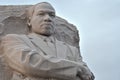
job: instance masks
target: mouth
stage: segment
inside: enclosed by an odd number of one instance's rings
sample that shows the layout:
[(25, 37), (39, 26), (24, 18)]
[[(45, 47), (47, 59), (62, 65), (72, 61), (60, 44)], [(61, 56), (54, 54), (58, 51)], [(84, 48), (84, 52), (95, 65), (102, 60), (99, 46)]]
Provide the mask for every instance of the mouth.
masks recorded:
[(50, 23), (45, 23), (42, 25), (53, 25)]
[(44, 22), (43, 25), (51, 25), (53, 23), (49, 22)]
[(52, 25), (52, 23), (43, 23), (42, 26), (47, 27), (51, 27)]
[(47, 30), (51, 29), (52, 25), (48, 23), (44, 23), (46, 24), (42, 24), (41, 28), (47, 29)]

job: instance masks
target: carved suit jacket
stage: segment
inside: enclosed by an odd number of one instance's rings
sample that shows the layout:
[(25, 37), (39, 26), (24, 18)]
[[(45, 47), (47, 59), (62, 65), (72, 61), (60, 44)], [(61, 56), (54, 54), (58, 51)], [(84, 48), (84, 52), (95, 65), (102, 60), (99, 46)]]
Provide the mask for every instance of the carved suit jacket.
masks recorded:
[[(82, 67), (87, 67), (84, 62), (83, 62), (79, 52), (78, 49), (56, 39), (55, 38), (54, 44), (53, 44), (49, 42), (47, 43), (35, 34), (25, 35), (8, 34), (8, 35), (3, 38), (2, 41), (2, 48), (4, 55), (5, 60), (9, 67), (12, 69), (13, 73), (11, 80), (51, 80), (76, 80), (78, 72), (80, 72)], [(52, 44), (50, 45), (52, 46), (48, 46), (48, 43)], [(15, 79), (17, 77), (20, 79)]]

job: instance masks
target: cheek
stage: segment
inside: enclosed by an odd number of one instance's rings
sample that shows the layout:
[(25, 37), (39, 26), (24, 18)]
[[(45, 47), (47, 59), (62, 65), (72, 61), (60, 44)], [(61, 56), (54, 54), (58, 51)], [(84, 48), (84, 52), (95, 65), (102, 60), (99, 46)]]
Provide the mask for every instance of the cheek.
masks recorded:
[(43, 21), (42, 18), (41, 18), (37, 16), (35, 18), (34, 16), (31, 20), (31, 24), (34, 26), (35, 25), (40, 25), (42, 22)]

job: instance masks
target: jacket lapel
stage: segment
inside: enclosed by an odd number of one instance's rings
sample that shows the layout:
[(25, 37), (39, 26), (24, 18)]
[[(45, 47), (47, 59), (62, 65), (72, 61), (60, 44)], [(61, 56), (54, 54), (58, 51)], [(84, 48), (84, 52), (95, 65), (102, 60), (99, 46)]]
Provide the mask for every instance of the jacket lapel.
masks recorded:
[(40, 38), (35, 35), (31, 35), (33, 34), (29, 35), (28, 36), (33, 44), (37, 46), (37, 48), (38, 46), (40, 50), (46, 55), (51, 55), (56, 54), (56, 55), (53, 55), (56, 56), (57, 54), (58, 59), (59, 58), (63, 58), (64, 59), (68, 56), (66, 55), (67, 53), (67, 47), (65, 43), (61, 41), (58, 41), (56, 38), (55, 43), (56, 52), (53, 52), (50, 47), (47, 47), (49, 46), (45, 43), (47, 42), (45, 42)]
[(49, 48), (51, 47), (48, 47), (47, 43), (40, 38), (35, 35), (32, 35), (32, 34), (28, 36), (31, 40), (32, 43), (36, 46), (46, 55), (53, 54), (54, 52)]
[(64, 42), (63, 42), (56, 40), (56, 43), (57, 55), (58, 58), (62, 58), (65, 59), (66, 57), (67, 48)]
[(71, 50), (74, 48), (70, 48), (70, 46), (64, 42), (58, 41), (56, 41), (56, 45), (58, 58), (60, 58), (74, 61), (74, 57), (72, 56), (76, 55), (72, 52), (75, 50)]

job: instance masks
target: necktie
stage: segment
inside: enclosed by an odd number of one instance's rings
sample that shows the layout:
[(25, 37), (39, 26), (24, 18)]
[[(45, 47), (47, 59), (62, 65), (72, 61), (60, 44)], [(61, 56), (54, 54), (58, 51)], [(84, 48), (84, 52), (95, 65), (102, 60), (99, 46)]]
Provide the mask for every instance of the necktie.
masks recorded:
[(51, 41), (53, 40), (49, 38), (45, 38), (44, 40), (50, 49), (50, 51), (54, 52), (51, 54), (49, 54), (55, 57), (57, 56), (56, 48), (55, 41)]

